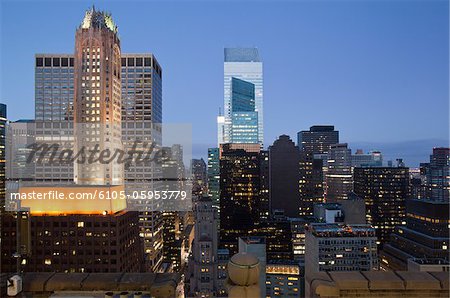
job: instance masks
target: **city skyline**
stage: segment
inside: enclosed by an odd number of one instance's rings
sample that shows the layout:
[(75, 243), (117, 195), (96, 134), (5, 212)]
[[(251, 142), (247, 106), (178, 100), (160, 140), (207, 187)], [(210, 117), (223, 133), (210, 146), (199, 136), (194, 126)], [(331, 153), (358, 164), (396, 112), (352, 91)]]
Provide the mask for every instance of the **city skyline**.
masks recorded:
[[(0, 102), (13, 89), (13, 99), (0, 104), (0, 296), (31, 296), (154, 297), (201, 298), (288, 297), (306, 298), (363, 296), (422, 297), (449, 296), (449, 261), (450, 151), (445, 97), (449, 95), (444, 62), (442, 35), (447, 29), (429, 32), (449, 16), (434, 11), (441, 2), (415, 3), (408, 7), (400, 0), (389, 2), (319, 2), (308, 0), (296, 2), (194, 2), (163, 2), (99, 3), (70, 2), (66, 5), (5, 1), (0, 6), (3, 42)], [(34, 69), (32, 101), (28, 97), (28, 67)], [(216, 85), (216, 70), (222, 65), (220, 85)], [(218, 48), (223, 55), (219, 60), (215, 55)], [(29, 106), (35, 113), (27, 117)], [(75, 27), (66, 33), (68, 23)]]
[[(163, 92), (166, 123), (193, 123), (193, 157), (206, 157), (207, 147), (215, 147), (217, 130), (215, 118), (220, 106), (223, 112), (223, 94), (220, 87), (223, 81), (223, 48), (231, 46), (257, 46), (264, 64), (265, 147), (269, 147), (279, 135), (286, 134), (294, 138), (297, 132), (317, 124), (332, 124), (341, 132), (343, 142), (348, 142), (351, 149), (379, 149), (387, 159), (404, 158), (408, 166), (416, 166), (427, 159), (431, 146), (448, 146), (448, 90), (447, 85), (448, 65), (448, 28), (442, 26), (448, 19), (448, 4), (444, 2), (416, 3), (342, 3), (338, 6), (316, 4), (306, 1), (298, 3), (285, 3), (282, 9), (269, 2), (256, 5), (239, 4), (241, 15), (253, 9), (255, 13), (248, 16), (255, 24), (252, 34), (236, 31), (241, 21), (230, 23), (218, 13), (236, 8), (237, 3), (227, 7), (221, 2), (208, 5), (192, 1), (186, 8), (182, 3), (149, 3), (134, 2), (125, 6), (118, 3), (92, 2), (79, 1), (62, 5), (49, 2), (23, 4), (23, 2), (2, 2), (2, 37), (14, 42), (2, 46), (2, 73), (1, 98), (9, 107), (9, 119), (34, 118), (33, 111), (34, 87), (32, 74), (34, 54), (46, 52), (59, 53), (72, 53), (73, 31), (78, 15), (94, 4), (113, 13), (119, 24), (125, 52), (151, 52), (158, 56), (165, 70)], [(30, 26), (11, 21), (19, 12), (31, 22), (40, 22), (42, 29), (39, 33), (26, 39), (22, 38)], [(147, 7), (156, 12), (154, 25), (137, 22), (144, 16)], [(278, 21), (274, 23), (264, 21), (271, 4)], [(171, 18), (187, 23), (185, 28), (170, 24)], [(311, 15), (303, 15), (302, 10), (295, 9), (297, 16), (289, 8), (307, 8)], [(44, 11), (53, 17), (43, 21), (40, 15)], [(331, 28), (330, 24), (343, 18), (349, 19)], [(416, 118), (433, 120), (414, 125)], [(147, 41), (145, 37), (149, 27), (153, 30)], [(292, 32), (299, 32), (299, 38), (291, 39)], [(12, 54), (22, 59), (5, 59)], [(336, 40), (337, 29), (343, 38)], [(201, 5), (202, 14), (194, 12)], [(422, 16), (422, 22), (417, 22), (417, 16)], [(312, 113), (320, 108), (321, 113)]]

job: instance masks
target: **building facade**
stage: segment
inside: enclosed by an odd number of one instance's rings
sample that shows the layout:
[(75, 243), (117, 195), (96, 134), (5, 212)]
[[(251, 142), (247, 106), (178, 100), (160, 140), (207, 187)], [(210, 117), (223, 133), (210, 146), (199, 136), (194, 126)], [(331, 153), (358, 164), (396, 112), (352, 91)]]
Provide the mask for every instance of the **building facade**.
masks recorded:
[(15, 181), (33, 181), (35, 178), (35, 164), (27, 161), (32, 149), (27, 148), (35, 142), (35, 124), (34, 120), (18, 120), (10, 123), (8, 127), (8, 139), (6, 151), (7, 153), (7, 173), (6, 175), (7, 179)]
[(351, 162), (351, 149), (347, 148), (347, 144), (332, 144), (329, 149), (327, 162), (328, 168), (326, 175), (326, 189), (325, 198), (327, 202), (336, 202), (347, 199), (349, 193), (353, 191), (353, 186)]
[(230, 143), (258, 143), (258, 112), (256, 112), (255, 99), (255, 84), (233, 77), (231, 79), (231, 116), (230, 139)]
[[(37, 54), (35, 57), (35, 140), (36, 144), (46, 143), (50, 146), (58, 146), (60, 151), (68, 149), (73, 151), (74, 145), (74, 91), (75, 87), (74, 78), (74, 55), (68, 54)], [(74, 166), (72, 162), (60, 161), (56, 163), (49, 162), (47, 159), (35, 162), (35, 178), (38, 183), (66, 185), (74, 183)]]
[[(162, 143), (162, 68), (154, 55), (150, 53), (126, 54), (122, 53), (120, 61), (121, 81), (121, 107), (122, 129), (122, 143), (125, 151), (145, 152), (147, 144), (152, 144), (156, 150), (161, 149)], [(144, 239), (144, 248), (146, 259), (146, 267), (150, 270), (156, 271), (163, 261), (163, 217), (161, 212), (154, 211), (154, 206), (147, 206), (139, 200), (129, 200), (136, 204), (132, 207), (139, 211), (141, 235)], [(138, 163), (133, 163), (124, 169), (125, 184), (127, 193), (144, 192), (161, 189), (160, 181), (164, 174), (161, 164), (148, 160)]]
[(299, 186), (300, 172), (299, 168), (300, 164), (300, 152), (298, 148), (287, 135), (281, 135), (269, 148), (269, 171), (270, 183), (269, 189), (271, 210), (280, 209), (284, 210), (284, 214), (289, 217), (298, 217), (300, 213), (300, 194), (298, 186)]
[(331, 145), (339, 143), (339, 132), (334, 129), (334, 126), (326, 125), (316, 125), (311, 127), (306, 131), (300, 131), (297, 135), (297, 145), (301, 151), (300, 164), (300, 170), (299, 189), (301, 198), (300, 215), (305, 216), (311, 216), (313, 213), (313, 204), (324, 202), (324, 195), (326, 191), (326, 174), (328, 169), (327, 164), (328, 153)]
[(213, 201), (213, 206), (219, 210), (220, 186), (220, 169), (219, 152), (219, 148), (208, 148), (208, 162), (207, 166), (208, 188), (208, 193), (211, 197)]
[(414, 199), (406, 201), (406, 226), (396, 226), (390, 238), (390, 241), (386, 243), (381, 254), (381, 266), (394, 270), (408, 270), (408, 261), (415, 259), (417, 263), (428, 261), (428, 265), (448, 264), (450, 251), (449, 238), (450, 231), (449, 206), (448, 202), (420, 199), (421, 200)]
[(372, 168), (354, 168), (354, 192), (365, 201), (367, 223), (371, 224), (375, 229), (377, 234), (378, 242), (381, 248), (388, 240), (395, 227), (405, 224), (405, 205), (406, 201), (409, 197), (409, 173), (408, 168), (400, 167), (376, 167)]
[(375, 230), (368, 225), (350, 225), (319, 223), (314, 223), (307, 226), (306, 233), (306, 249), (305, 260), (306, 280), (308, 280), (308, 276), (321, 271), (364, 271), (377, 270), (379, 266), (376, 241), (377, 241)]
[(193, 246), (192, 255), (189, 261), (189, 266), (187, 275), (188, 287), (186, 292), (188, 297), (226, 297), (225, 282), (227, 276), (226, 274), (225, 267), (228, 260), (219, 256), (218, 243), (218, 220), (217, 211), (213, 206), (211, 198), (207, 196), (198, 197), (194, 209), (195, 225), (195, 234), (193, 242)]
[(92, 214), (86, 215), (75, 214), (66, 216), (51, 216), (45, 215), (31, 216), (31, 255), (23, 270), (30, 272), (100, 272), (104, 273), (123, 272), (141, 272), (143, 261), (142, 243), (139, 235), (138, 216), (137, 212), (125, 212), (121, 211), (111, 215), (96, 215)]
[[(74, 100), (73, 104), (74, 126), (74, 148), (76, 154), (95, 148), (101, 151), (108, 150), (114, 151), (122, 149), (121, 102), (121, 50), (117, 27), (110, 14), (93, 9), (86, 11), (84, 18), (75, 35), (74, 72)], [(81, 185), (123, 185), (124, 171), (123, 164), (118, 163), (116, 159), (106, 164), (92, 158), (88, 163), (74, 163), (74, 183)]]
[(7, 133), (7, 106), (4, 104), (0, 104), (0, 212), (3, 212), (5, 206), (6, 186), (6, 155)]
[(238, 253), (238, 237), (245, 236), (260, 222), (259, 215), (261, 211), (259, 203), (260, 193), (260, 157), (259, 152), (250, 152), (243, 149), (233, 149), (237, 146), (229, 146), (233, 144), (223, 144), (220, 162), (220, 244), (221, 248), (229, 249), (231, 255)]
[(193, 181), (193, 193), (198, 192), (199, 195), (203, 193), (204, 191), (206, 194), (207, 186), (207, 166), (203, 158), (199, 159), (192, 159), (191, 164), (191, 169)]
[(448, 202), (450, 193), (450, 148), (433, 148), (433, 152), (430, 158), (430, 162), (428, 163), (422, 164), (421, 170), (425, 177), (424, 186), (424, 192), (423, 196), (426, 198), (431, 198), (434, 200)]
[(316, 203), (320, 203), (324, 201), (324, 181), (323, 160), (318, 158), (314, 158), (314, 154), (303, 150), (300, 153), (300, 162), (299, 169), (300, 175), (298, 184), (300, 196), (300, 216), (309, 216), (313, 215), (313, 205)]
[(359, 149), (355, 152), (356, 153), (351, 155), (351, 163), (352, 167), (381, 167), (383, 162), (383, 160), (382, 155), (380, 151), (371, 151), (365, 154), (361, 149)]

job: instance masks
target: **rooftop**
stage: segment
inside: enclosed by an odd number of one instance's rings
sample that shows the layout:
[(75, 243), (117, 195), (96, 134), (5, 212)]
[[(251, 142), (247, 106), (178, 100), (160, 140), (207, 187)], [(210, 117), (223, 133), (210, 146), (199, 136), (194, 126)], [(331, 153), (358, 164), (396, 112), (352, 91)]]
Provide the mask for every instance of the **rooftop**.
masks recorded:
[(27, 273), (23, 274), (23, 291), (24, 297), (80, 297), (84, 296), (93, 297), (105, 297), (106, 292), (111, 292), (115, 294), (123, 292), (142, 292), (143, 297), (175, 297), (175, 291), (177, 286), (181, 280), (180, 275), (176, 273), (63, 273), (42, 272), (38, 273)]
[(319, 237), (375, 237), (375, 229), (370, 226), (365, 224), (357, 225), (349, 225), (334, 223), (310, 223), (306, 229), (311, 232), (314, 236)]
[(448, 297), (449, 291), (449, 272), (429, 272), (395, 271), (367, 271), (363, 272), (355, 271), (350, 271), (346, 272), (319, 272), (307, 276), (305, 283), (309, 285), (307, 295), (309, 297), (374, 297)]
[(102, 29), (108, 29), (113, 32), (116, 33), (118, 32), (118, 28), (114, 22), (112, 18), (111, 14), (103, 11), (99, 11), (95, 10), (95, 6), (93, 6), (93, 7), (85, 12), (85, 15), (82, 22), (80, 26), (80, 28), (85, 29), (93, 28)]
[(310, 129), (311, 132), (321, 132), (330, 131), (334, 131), (334, 126), (332, 125), (313, 125), (315, 126), (311, 126)]
[(450, 265), (450, 262), (444, 259), (440, 258), (414, 258), (407, 260), (418, 264), (425, 265)]

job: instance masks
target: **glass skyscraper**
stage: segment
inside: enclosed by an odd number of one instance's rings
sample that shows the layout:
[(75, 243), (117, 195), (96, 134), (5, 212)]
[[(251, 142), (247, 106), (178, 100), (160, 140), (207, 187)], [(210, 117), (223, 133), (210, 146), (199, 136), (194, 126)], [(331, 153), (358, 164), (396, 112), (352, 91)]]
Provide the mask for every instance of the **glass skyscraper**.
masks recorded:
[[(35, 138), (37, 143), (43, 140), (50, 145), (57, 144), (62, 150), (67, 149), (72, 149), (74, 145), (73, 129), (74, 117), (74, 55), (68, 54), (36, 54), (35, 59)], [(36, 179), (39, 183), (60, 184), (72, 184), (74, 176), (74, 167), (72, 162), (58, 164), (45, 162), (35, 164)]]
[(223, 129), (219, 130), (219, 143), (258, 143), (263, 145), (263, 82), (262, 63), (259, 56), (258, 49), (254, 48), (224, 48), (224, 120)]
[(232, 82), (231, 86), (232, 92), (231, 103), (231, 119), (230, 142), (235, 143), (258, 143), (258, 114), (255, 110), (255, 85), (246, 81), (232, 77)]

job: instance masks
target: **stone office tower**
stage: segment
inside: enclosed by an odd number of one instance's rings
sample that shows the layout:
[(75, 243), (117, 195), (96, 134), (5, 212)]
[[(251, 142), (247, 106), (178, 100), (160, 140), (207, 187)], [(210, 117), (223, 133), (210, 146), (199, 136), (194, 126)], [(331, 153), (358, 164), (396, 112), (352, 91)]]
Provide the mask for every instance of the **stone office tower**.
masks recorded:
[[(100, 151), (111, 150), (111, 154), (116, 150), (121, 148), (121, 53), (117, 27), (109, 13), (96, 11), (94, 7), (86, 12), (83, 20), (76, 32), (75, 43), (74, 68), (74, 113), (75, 151), (95, 149), (97, 146)], [(81, 164), (75, 163), (74, 168), (74, 174), (75, 183), (87, 185), (118, 185), (123, 184), (123, 166), (114, 161), (104, 164), (97, 162), (89, 162)]]
[[(77, 123), (78, 128), (92, 124), (99, 125), (91, 127), (88, 131), (96, 134), (81, 133), (77, 136), (86, 136), (86, 147), (90, 146), (91, 138), (97, 138), (91, 144), (103, 144), (111, 150), (120, 146), (118, 129), (122, 126), (121, 132), (122, 144), (125, 151), (130, 150), (136, 140), (161, 144), (162, 102), (162, 69), (153, 53), (121, 53), (121, 43), (117, 34), (117, 29), (109, 14), (97, 11), (93, 8), (86, 12), (82, 23), (77, 30), (75, 54), (37, 54), (35, 68), (35, 104), (36, 138), (45, 139), (46, 143), (59, 145), (62, 150), (75, 148), (74, 124)], [(76, 183), (85, 185), (124, 184), (127, 191), (152, 190), (156, 179), (160, 178), (161, 172), (145, 163), (135, 164), (119, 171), (98, 165), (103, 171), (90, 172), (90, 167), (76, 168), (73, 162), (62, 164), (51, 164), (45, 161), (35, 166), (35, 175), (40, 184), (63, 185)], [(144, 241), (146, 269), (156, 271), (163, 261), (162, 217), (160, 212), (142, 211), (139, 216), (140, 233)], [(88, 180), (81, 180), (80, 173), (87, 176)], [(125, 182), (121, 182), (123, 174)], [(78, 146), (84, 145), (80, 142)]]

